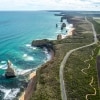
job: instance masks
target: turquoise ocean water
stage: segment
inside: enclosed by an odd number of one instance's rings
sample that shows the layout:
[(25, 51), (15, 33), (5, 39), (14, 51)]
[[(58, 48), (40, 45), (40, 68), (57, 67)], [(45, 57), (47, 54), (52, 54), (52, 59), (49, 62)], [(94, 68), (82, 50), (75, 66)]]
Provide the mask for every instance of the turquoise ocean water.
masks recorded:
[(40, 11), (36, 11), (32, 12), (0, 12), (0, 100), (13, 100), (16, 96), (18, 92), (19, 92), (21, 87), (25, 85), (23, 82), (23, 78), (21, 78), (18, 76), (16, 78), (10, 79), (6, 79), (4, 76), (5, 71), (7, 67), (6, 65), (6, 61), (9, 59), (13, 64), (13, 65), (16, 70), (18, 75), (23, 75), (24, 74), (32, 69), (36, 69), (39, 66), (47, 61), (48, 58), (49, 60), (49, 56), (47, 52), (35, 47), (31, 47), (31, 44), (32, 40), (41, 39), (45, 39), (43, 38), (50, 39), (56, 39), (56, 37), (60, 30), (56, 28), (56, 23), (59, 23), (60, 19), (60, 17), (54, 16), (54, 13), (52, 12)]

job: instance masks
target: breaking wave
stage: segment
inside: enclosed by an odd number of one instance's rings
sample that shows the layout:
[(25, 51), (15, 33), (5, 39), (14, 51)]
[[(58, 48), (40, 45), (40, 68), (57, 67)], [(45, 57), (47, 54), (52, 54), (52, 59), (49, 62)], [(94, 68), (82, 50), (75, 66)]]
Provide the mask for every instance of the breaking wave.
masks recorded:
[(26, 47), (30, 48), (34, 50), (38, 48), (31, 46), (31, 44), (26, 44)]
[(25, 61), (34, 61), (34, 58), (33, 57), (28, 55), (29, 54), (24, 54), (23, 57)]
[(20, 89), (18, 88), (8, 89), (4, 88), (6, 87), (0, 86), (0, 93), (1, 91), (4, 95), (3, 100), (13, 100), (17, 95), (19, 91), (20, 93)]

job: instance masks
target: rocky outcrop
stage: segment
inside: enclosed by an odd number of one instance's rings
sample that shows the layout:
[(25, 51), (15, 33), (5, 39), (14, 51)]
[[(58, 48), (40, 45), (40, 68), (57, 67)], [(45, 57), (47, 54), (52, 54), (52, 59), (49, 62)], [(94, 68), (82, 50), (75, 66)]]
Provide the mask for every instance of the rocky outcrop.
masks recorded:
[(67, 21), (67, 18), (64, 14), (61, 18), (60, 22), (64, 22), (62, 21), (65, 20)]
[(64, 23), (62, 23), (61, 28), (61, 30), (64, 30), (62, 29), (66, 27), (66, 24)]
[(16, 74), (14, 68), (12, 68), (12, 63), (8, 60), (7, 64), (8, 68), (6, 70), (5, 77), (8, 78), (12, 78), (16, 76)]
[(57, 40), (61, 40), (62, 39), (62, 35), (60, 34), (57, 35)]
[(51, 49), (54, 50), (53, 44), (50, 40), (44, 39), (42, 40), (38, 40), (32, 41), (32, 46), (43, 48), (45, 47), (49, 50), (47, 51), (51, 51)]

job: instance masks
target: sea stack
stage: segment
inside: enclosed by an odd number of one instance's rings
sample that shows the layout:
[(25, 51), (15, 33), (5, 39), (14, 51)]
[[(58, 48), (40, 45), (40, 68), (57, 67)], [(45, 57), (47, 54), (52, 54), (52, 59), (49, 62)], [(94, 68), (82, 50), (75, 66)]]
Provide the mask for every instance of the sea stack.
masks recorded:
[(61, 28), (62, 31), (66, 26), (66, 24), (64, 23), (62, 23)]
[(16, 74), (14, 68), (13, 69), (12, 64), (8, 59), (7, 64), (8, 68), (6, 70), (5, 77), (8, 78), (12, 78), (16, 76)]
[(62, 35), (60, 34), (57, 35), (57, 40), (61, 40), (62, 39)]

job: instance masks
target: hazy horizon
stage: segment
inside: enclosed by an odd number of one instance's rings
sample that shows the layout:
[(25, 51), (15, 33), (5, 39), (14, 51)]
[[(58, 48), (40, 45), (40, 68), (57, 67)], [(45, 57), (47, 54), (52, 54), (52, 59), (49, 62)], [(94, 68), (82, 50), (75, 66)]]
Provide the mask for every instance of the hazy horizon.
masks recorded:
[(100, 11), (100, 0), (42, 0), (38, 1), (34, 0), (2, 0), (4, 1), (0, 1), (0, 11), (30, 11), (45, 10), (67, 10), (82, 11)]

